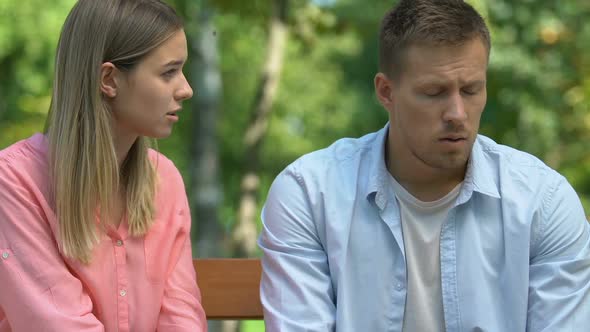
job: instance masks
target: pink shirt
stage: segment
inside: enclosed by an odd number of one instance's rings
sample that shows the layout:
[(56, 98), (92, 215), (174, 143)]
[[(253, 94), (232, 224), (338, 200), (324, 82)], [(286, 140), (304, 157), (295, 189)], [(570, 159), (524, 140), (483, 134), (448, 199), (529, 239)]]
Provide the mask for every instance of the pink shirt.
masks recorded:
[(183, 182), (179, 173), (171, 161), (154, 151), (150, 151), (159, 176), (156, 198), (156, 222), (145, 237), (137, 238), (128, 236), (126, 219), (120, 227), (102, 235), (101, 241), (94, 249), (92, 262), (89, 266), (66, 258), (59, 252), (56, 240), (58, 225), (48, 195), (48, 181), (47, 144), (44, 135), (37, 134), (0, 151), (0, 332), (15, 331), (118, 331), (122, 332), (131, 331), (206, 331), (207, 327), (192, 261), (190, 238), (191, 219)]

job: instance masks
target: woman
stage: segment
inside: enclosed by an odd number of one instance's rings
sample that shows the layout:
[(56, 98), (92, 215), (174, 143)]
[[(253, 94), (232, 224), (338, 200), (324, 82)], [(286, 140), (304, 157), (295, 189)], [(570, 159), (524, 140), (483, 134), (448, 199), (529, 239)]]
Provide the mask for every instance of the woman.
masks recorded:
[(178, 118), (182, 101), (192, 96), (192, 91), (181, 70), (187, 58), (186, 39), (181, 20), (170, 7), (157, 0), (79, 0), (65, 21), (57, 49), (53, 95), (45, 132), (19, 142), (0, 152), (0, 331), (206, 331), (206, 323), (191, 257), (190, 236), (190, 213), (181, 176), (170, 160), (148, 148), (147, 138), (167, 137)]

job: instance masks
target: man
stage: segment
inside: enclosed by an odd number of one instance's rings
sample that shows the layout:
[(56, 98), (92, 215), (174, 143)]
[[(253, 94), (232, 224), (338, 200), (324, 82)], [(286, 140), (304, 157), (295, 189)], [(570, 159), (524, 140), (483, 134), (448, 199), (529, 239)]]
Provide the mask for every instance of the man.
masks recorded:
[(258, 243), (264, 252), (261, 296), (268, 331), (521, 331), (586, 331), (590, 325), (590, 229), (578, 197), (566, 179), (531, 155), (498, 144), (478, 133), (480, 118), (486, 102), (486, 73), (490, 49), (490, 36), (483, 19), (470, 5), (458, 0), (437, 1), (415, 0), (402, 2), (383, 18), (380, 36), (380, 70), (374, 80), (377, 98), (389, 114), (389, 123), (381, 130), (358, 139), (341, 139), (326, 149), (306, 155), (287, 167), (273, 183), (262, 214), (263, 229)]

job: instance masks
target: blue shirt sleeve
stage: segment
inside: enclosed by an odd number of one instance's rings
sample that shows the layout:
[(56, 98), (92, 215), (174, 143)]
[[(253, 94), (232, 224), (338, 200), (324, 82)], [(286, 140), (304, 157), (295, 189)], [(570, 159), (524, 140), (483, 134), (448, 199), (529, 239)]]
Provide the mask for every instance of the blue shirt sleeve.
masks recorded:
[(527, 331), (531, 332), (550, 331), (580, 331), (590, 326), (590, 226), (586, 219), (583, 208), (575, 191), (563, 176), (558, 175), (551, 189), (547, 192), (539, 215), (541, 228), (539, 240), (533, 245), (531, 254), (529, 284), (529, 301), (527, 323)]
[(291, 165), (276, 178), (272, 185), (262, 213), (262, 229), (258, 243), (264, 254), (262, 260), (263, 270), (261, 282), (261, 301), (263, 305), (266, 327), (266, 331), (335, 331), (335, 297), (326, 253), (317, 232), (317, 222), (322, 222), (314, 217), (313, 208), (302, 179)]

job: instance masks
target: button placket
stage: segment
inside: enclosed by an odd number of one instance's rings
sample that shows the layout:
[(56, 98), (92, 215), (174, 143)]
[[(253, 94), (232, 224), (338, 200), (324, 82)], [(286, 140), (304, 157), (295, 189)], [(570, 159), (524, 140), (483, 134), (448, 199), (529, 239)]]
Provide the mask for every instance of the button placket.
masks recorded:
[(127, 260), (126, 245), (123, 237), (119, 233), (112, 235), (112, 242), (116, 266), (117, 288), (116, 292), (117, 300), (119, 328), (119, 331), (129, 331), (129, 321), (128, 323), (129, 307), (128, 291), (127, 264)]

